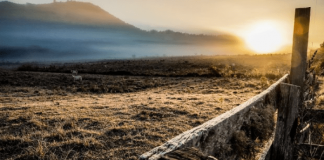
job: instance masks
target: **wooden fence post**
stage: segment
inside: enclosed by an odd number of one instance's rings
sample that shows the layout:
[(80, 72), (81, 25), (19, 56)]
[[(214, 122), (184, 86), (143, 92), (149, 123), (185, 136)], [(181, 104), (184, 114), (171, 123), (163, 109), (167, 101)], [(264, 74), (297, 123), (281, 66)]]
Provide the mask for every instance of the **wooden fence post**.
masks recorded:
[(291, 61), (291, 69), (290, 76), (291, 84), (293, 84), (301, 87), (301, 91), (303, 91), (303, 81), (304, 81), (307, 64), (307, 58), (308, 36), (309, 32), (310, 12), (310, 7), (308, 8), (296, 8), (295, 13), (294, 31), (293, 38), (292, 58)]
[(278, 112), (277, 123), (276, 128), (275, 139), (272, 145), (270, 159), (277, 160), (293, 160), (293, 150), (294, 144), (293, 144), (296, 132), (297, 124), (298, 108), (300, 88), (299, 86), (288, 84), (283, 83), (279, 85), (281, 94), (278, 108)]

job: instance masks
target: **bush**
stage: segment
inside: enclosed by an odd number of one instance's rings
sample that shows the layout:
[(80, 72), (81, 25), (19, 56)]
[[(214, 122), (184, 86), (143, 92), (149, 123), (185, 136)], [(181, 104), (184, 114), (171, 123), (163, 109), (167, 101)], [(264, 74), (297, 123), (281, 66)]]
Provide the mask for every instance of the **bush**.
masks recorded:
[(268, 79), (264, 76), (263, 75), (260, 79), (260, 81), (262, 88), (265, 87), (267, 87), (269, 84)]
[(220, 69), (216, 68), (218, 67), (211, 66), (210, 65), (209, 70), (211, 73), (213, 75), (217, 77), (221, 77), (221, 73)]

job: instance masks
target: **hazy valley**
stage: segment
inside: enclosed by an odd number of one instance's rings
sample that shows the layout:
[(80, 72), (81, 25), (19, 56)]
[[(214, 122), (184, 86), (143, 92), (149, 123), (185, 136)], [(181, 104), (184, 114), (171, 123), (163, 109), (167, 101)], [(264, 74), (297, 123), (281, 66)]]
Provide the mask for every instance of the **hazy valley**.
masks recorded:
[(109, 59), (117, 59), (147, 57), (179, 56), (184, 55), (196, 55), (239, 54), (238, 49), (242, 41), (236, 37), (229, 35), (220, 35), (216, 36), (204, 35), (193, 35), (185, 33), (175, 32), (170, 30), (166, 31), (145, 31), (124, 22), (98, 7), (90, 3), (78, 2), (64, 2), (38, 5), (28, 4), (24, 5), (7, 2), (0, 2), (0, 36), (2, 37), (0, 41), (0, 56), (3, 61), (72, 61), (88, 60)]

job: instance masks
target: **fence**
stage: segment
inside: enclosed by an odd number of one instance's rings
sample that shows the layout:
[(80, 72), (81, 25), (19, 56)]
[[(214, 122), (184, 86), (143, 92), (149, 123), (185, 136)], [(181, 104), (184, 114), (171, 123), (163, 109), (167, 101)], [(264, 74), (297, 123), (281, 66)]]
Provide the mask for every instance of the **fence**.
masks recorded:
[(148, 159), (152, 160), (157, 159), (166, 154), (175, 150), (184, 148), (193, 147), (200, 149), (205, 155), (212, 155), (218, 150), (219, 150), (230, 141), (234, 132), (240, 129), (244, 122), (249, 118), (247, 114), (251, 107), (261, 107), (259, 106), (270, 104), (277, 107), (278, 92), (281, 83), (288, 82), (288, 74), (281, 78), (281, 79), (271, 86), (266, 90), (237, 107), (197, 127), (183, 133), (179, 135), (162, 145), (142, 155), (139, 159)]
[[(299, 110), (304, 114), (303, 110), (307, 110), (308, 106), (314, 103), (314, 87), (316, 79), (315, 74), (309, 69), (314, 60), (317, 50), (307, 64), (306, 62), (307, 56), (308, 35), (310, 14), (310, 8), (298, 8), (295, 13), (295, 20), (294, 37), (291, 70), (290, 75), (286, 75), (272, 85), (266, 90), (235, 108), (203, 124), (181, 134), (175, 137), (164, 144), (153, 149), (140, 156), (140, 160), (157, 160), (170, 153), (177, 150), (193, 147), (202, 152), (203, 155), (213, 155), (220, 150), (230, 141), (236, 131), (240, 130), (242, 126), (250, 117), (249, 112), (252, 107), (260, 107), (270, 105), (277, 109), (277, 122), (273, 133), (267, 143), (256, 157), (261, 160), (277, 159), (288, 160), (293, 159), (294, 146), (297, 142), (306, 147), (311, 147), (310, 145), (302, 144), (305, 134), (308, 130), (309, 126), (304, 120), (302, 115), (298, 115)], [(236, 159), (235, 155), (230, 155), (233, 157), (225, 157), (229, 155), (217, 154), (223, 159)]]

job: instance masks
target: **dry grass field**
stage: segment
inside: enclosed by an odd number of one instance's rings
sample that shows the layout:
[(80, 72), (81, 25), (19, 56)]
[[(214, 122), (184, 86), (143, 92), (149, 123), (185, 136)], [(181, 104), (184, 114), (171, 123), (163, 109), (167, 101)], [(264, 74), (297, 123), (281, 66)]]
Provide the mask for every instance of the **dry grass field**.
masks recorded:
[[(36, 65), (28, 64), (12, 70), (0, 69), (0, 158), (5, 159), (136, 159), (143, 153), (165, 142), (169, 139), (181, 133), (205, 122), (233, 108), (257, 94), (288, 72), (290, 61), (290, 55), (225, 56), (178, 57), (174, 58), (145, 59), (118, 61), (105, 61), (77, 64)], [(84, 80), (74, 82), (70, 72), (71, 69), (77, 69)]]

